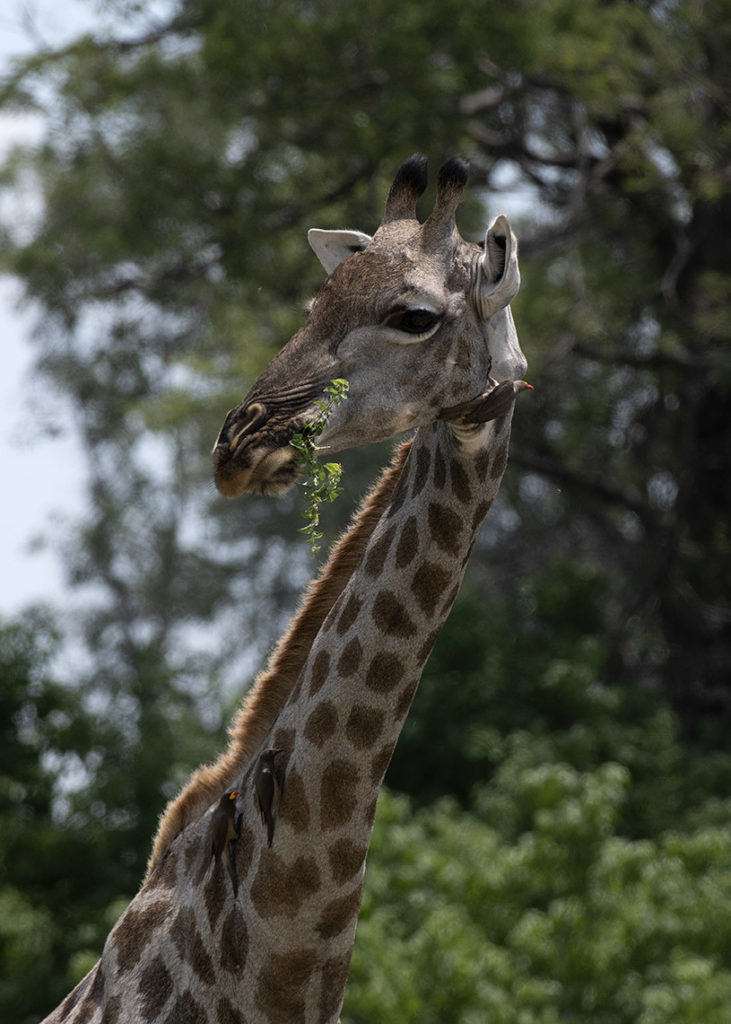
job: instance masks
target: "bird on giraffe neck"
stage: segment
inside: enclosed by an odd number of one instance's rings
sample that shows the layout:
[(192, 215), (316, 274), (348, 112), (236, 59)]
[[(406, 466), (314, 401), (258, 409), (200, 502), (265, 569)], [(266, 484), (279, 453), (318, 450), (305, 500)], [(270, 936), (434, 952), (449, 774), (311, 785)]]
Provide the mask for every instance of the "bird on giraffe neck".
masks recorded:
[(238, 879), (236, 873), (232, 847), (239, 835), (239, 824), (236, 806), (236, 800), (239, 794), (239, 790), (233, 789), (224, 793), (212, 815), (209, 830), (210, 854), (217, 864), (222, 863), (225, 867), (231, 880), (235, 898), (238, 894)]
[(268, 847), (272, 846), (278, 811), (284, 783), (284, 772), (282, 766), (277, 763), (277, 757), (284, 752), (281, 748), (267, 748), (262, 753), (259, 758), (254, 779), (255, 791), (262, 822), (266, 824)]

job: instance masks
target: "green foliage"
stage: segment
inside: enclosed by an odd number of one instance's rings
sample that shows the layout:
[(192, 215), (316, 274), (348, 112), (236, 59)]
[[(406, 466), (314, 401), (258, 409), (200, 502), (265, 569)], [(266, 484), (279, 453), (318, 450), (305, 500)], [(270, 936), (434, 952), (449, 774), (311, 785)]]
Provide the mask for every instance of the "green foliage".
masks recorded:
[(316, 454), (323, 449), (316, 444), (331, 415), (347, 396), (349, 385), (347, 380), (335, 379), (324, 390), (327, 399), (314, 403), (320, 411), (313, 421), (307, 424), (291, 438), (290, 445), (296, 449), (298, 469), (305, 477), (302, 484), (307, 504), (302, 514), (309, 522), (300, 530), (307, 535), (312, 556), (318, 551), (323, 534), (317, 530), (320, 520), (320, 505), (324, 502), (333, 502), (342, 492), (340, 481), (342, 473), (342, 464), (332, 462), (322, 463), (316, 458)]
[[(556, 561), (545, 575), (533, 578), (495, 604), (486, 603), (472, 587), (465, 585), (431, 656), (387, 774), (387, 783), (422, 804), (449, 793), (471, 807), (475, 788), (488, 779), (507, 759), (519, 756), (526, 770), (557, 759), (586, 772), (608, 760), (621, 764), (632, 774), (633, 786), (623, 805), (623, 829), (630, 836), (654, 835), (670, 827), (693, 806), (699, 792), (707, 798), (722, 798), (731, 789), (731, 757), (725, 749), (714, 749), (714, 734), (689, 740), (675, 711), (663, 695), (626, 683), (601, 681), (608, 658), (595, 637), (606, 592), (605, 580)], [(422, 755), (429, 751), (429, 772), (424, 772)]]
[[(382, 793), (368, 865), (365, 894), (343, 1015), (344, 1024), (394, 1019), (431, 1024), (482, 1021), (539, 1024), (647, 1024), (701, 1021), (716, 1024), (726, 1021), (731, 984), (729, 902), (731, 895), (731, 832), (727, 823), (688, 828), (686, 821), (650, 840), (627, 840), (617, 829), (632, 781), (628, 771), (610, 762), (584, 774), (555, 761), (527, 771), (509, 761), (479, 793), (477, 816), (461, 812), (447, 799), (414, 814), (405, 799)], [(520, 826), (503, 818), (507, 805), (515, 810)]]
[(92, 831), (85, 832), (79, 817), (61, 822), (63, 805), (74, 799), (69, 782), (72, 775), (82, 776), (102, 736), (85, 710), (79, 693), (60, 684), (49, 673), (49, 665), (58, 648), (58, 633), (47, 614), (33, 613), (21, 624), (3, 622), (0, 626), (0, 858), (0, 1001), (4, 1017), (20, 1023), (37, 1019), (68, 987), (64, 962), (79, 943), (87, 914), (84, 901), (104, 899), (99, 860), (86, 847)]
[(223, 742), (221, 732), (203, 729), (199, 717), (191, 712), (189, 696), (175, 698), (153, 656), (138, 664), (134, 682), (118, 680), (119, 692), (107, 691), (108, 710), (103, 710), (101, 681), (97, 679), (92, 702), (78, 685), (59, 682), (53, 665), (59, 649), (59, 633), (49, 614), (28, 611), (21, 623), (0, 623), (0, 1005), (3, 1019), (31, 1024), (55, 1006), (96, 960), (106, 935), (141, 879), (160, 808), (160, 789), (165, 780), (183, 781), (190, 762), (197, 763)]

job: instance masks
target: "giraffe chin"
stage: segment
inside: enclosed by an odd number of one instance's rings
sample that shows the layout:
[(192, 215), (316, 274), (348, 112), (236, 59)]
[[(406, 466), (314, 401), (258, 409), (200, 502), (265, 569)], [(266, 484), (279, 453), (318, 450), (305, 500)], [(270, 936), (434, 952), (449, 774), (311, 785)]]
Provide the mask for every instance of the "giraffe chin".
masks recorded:
[(236, 466), (232, 459), (220, 463), (216, 466), (214, 479), (217, 489), (224, 497), (233, 498), (245, 493), (251, 493), (272, 496), (280, 495), (292, 487), (297, 477), (294, 454), (290, 447), (275, 449), (267, 453), (252, 466), (242, 467)]

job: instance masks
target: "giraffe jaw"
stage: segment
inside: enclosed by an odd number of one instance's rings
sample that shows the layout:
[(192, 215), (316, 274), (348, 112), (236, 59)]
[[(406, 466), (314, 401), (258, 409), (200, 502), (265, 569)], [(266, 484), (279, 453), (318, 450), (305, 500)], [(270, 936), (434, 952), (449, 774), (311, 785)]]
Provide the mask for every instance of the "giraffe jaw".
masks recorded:
[(248, 454), (246, 465), (236, 459), (236, 453), (221, 452), (218, 445), (214, 452), (214, 478), (217, 489), (223, 496), (231, 498), (236, 497), (246, 492), (272, 496), (283, 494), (295, 483), (297, 472), (293, 448), (288, 446), (262, 451), (258, 450)]

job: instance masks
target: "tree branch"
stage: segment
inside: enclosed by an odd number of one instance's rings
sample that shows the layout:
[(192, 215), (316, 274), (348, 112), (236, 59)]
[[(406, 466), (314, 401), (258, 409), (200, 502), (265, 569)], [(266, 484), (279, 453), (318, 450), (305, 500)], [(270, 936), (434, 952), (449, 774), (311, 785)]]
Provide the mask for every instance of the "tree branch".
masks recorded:
[(511, 463), (529, 472), (534, 472), (560, 482), (576, 491), (581, 492), (603, 503), (618, 506), (634, 513), (648, 530), (655, 527), (655, 518), (649, 505), (638, 496), (604, 479), (592, 478), (581, 474), (558, 459), (550, 456), (529, 455), (518, 452), (511, 454)]

